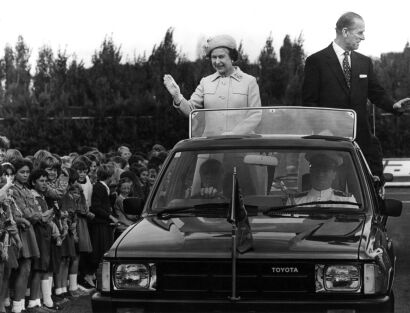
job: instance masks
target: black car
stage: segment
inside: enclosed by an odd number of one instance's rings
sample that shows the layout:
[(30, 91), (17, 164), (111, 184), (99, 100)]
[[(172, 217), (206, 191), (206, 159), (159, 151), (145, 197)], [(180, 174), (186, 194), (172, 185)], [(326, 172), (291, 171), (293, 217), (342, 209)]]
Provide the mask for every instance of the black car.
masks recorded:
[[(126, 199), (124, 205), (130, 214), (141, 214), (140, 220), (125, 231), (105, 255), (99, 271), (98, 292), (92, 296), (92, 312), (283, 312), (394, 312), (394, 297), (392, 289), (396, 259), (392, 243), (386, 232), (387, 216), (400, 216), (402, 207), (401, 201), (381, 198), (379, 181), (373, 177), (355, 140), (355, 115), (354, 111), (292, 107), (276, 107), (252, 110), (196, 111), (191, 114), (190, 139), (179, 142), (172, 150), (142, 211), (135, 199)], [(201, 125), (215, 114), (226, 114), (227, 126), (232, 119), (248, 122), (246, 133), (231, 132), (231, 125), (221, 134), (203, 134)], [(249, 132), (249, 121), (254, 124)]]

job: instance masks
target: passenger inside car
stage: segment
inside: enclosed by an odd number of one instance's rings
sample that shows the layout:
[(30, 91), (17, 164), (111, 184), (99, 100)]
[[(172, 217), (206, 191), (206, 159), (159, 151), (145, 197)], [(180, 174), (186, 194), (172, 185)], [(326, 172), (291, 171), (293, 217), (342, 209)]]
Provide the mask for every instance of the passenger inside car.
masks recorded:
[(320, 151), (316, 152), (311, 152), (306, 154), (305, 157), (310, 166), (309, 171), (309, 182), (311, 187), (308, 191), (297, 194), (288, 201), (288, 204), (298, 204), (321, 201), (343, 201), (356, 203), (357, 202), (353, 194), (348, 193), (344, 191), (332, 188), (332, 184), (337, 180), (337, 170), (343, 163), (343, 157), (335, 152), (327, 151)]
[(199, 172), (201, 181), (200, 196), (204, 198), (208, 198), (223, 197), (223, 183), (224, 171), (221, 162), (215, 159), (208, 159), (203, 163), (201, 164)]

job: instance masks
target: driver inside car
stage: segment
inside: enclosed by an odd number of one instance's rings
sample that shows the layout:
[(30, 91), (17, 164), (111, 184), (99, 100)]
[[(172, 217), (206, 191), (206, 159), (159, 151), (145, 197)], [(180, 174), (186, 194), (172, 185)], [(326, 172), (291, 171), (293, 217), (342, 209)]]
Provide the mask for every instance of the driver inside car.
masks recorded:
[(338, 167), (343, 164), (343, 158), (338, 153), (324, 151), (316, 152), (307, 153), (305, 157), (310, 165), (310, 178), (311, 190), (294, 195), (293, 200), (291, 199), (289, 204), (301, 204), (311, 202), (326, 201), (351, 202), (356, 203), (355, 197), (351, 194), (341, 191), (332, 188), (332, 182), (336, 179)]
[(201, 181), (200, 196), (203, 198), (212, 198), (223, 197), (222, 189), (224, 173), (223, 167), (220, 161), (213, 159), (208, 159), (201, 164), (199, 171)]

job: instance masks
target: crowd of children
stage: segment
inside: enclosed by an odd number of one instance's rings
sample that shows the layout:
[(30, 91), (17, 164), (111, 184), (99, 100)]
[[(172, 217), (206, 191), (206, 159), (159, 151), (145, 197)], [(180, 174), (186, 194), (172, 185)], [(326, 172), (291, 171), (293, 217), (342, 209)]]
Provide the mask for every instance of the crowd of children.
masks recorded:
[(103, 255), (110, 247), (116, 237), (138, 218), (124, 213), (122, 202), (127, 197), (137, 197), (145, 200), (167, 154), (166, 149), (157, 143), (147, 155), (140, 152), (132, 154), (129, 146), (121, 146), (115, 151), (104, 154), (95, 148), (87, 148), (81, 153), (73, 152), (66, 156), (60, 156), (45, 150), (39, 150), (33, 156), (23, 156), (18, 149), (10, 149), (10, 142), (6, 137), (0, 136), (0, 312), (29, 312), (38, 313), (59, 311), (71, 299), (88, 294), (95, 288), (95, 274)]

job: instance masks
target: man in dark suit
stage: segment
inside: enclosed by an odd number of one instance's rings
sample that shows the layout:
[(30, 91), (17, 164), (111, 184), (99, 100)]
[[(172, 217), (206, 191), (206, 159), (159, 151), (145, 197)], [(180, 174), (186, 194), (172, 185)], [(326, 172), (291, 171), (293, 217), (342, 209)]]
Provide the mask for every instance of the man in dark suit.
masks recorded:
[(388, 112), (395, 114), (401, 114), (404, 110), (402, 103), (410, 100), (409, 98), (395, 102), (380, 85), (373, 70), (372, 62), (370, 58), (354, 51), (358, 49), (360, 42), (364, 39), (365, 23), (361, 16), (351, 11), (342, 15), (336, 23), (336, 39), (326, 48), (308, 57), (305, 66), (305, 76), (303, 86), (303, 101), (305, 106), (326, 107), (349, 109), (355, 110), (357, 114), (357, 141), (363, 152), (369, 164), (377, 164), (371, 168), (373, 173), (381, 177), (380, 166), (382, 162), (381, 154), (376, 156), (373, 151), (382, 149), (374, 146), (378, 141), (372, 140), (366, 102), (369, 100), (377, 106)]

